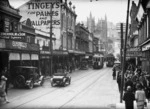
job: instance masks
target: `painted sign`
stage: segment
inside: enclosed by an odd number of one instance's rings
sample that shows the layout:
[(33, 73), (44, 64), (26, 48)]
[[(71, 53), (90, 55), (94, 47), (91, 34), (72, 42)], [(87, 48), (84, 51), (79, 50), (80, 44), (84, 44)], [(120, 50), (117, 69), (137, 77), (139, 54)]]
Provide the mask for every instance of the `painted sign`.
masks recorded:
[(19, 7), (20, 13), (25, 19), (30, 18), (33, 26), (38, 29), (40, 29), (44, 31), (49, 32), (50, 30), (50, 26), (51, 22), (50, 15), (52, 15), (52, 24), (54, 28), (60, 28), (60, 4), (59, 0), (32, 0), (30, 1), (26, 4), (23, 6)]
[[(21, 16), (22, 16), (21, 21), (27, 20), (28, 18), (31, 19), (31, 23), (34, 27), (35, 28), (43, 31), (49, 33), (53, 33), (52, 37), (55, 37), (56, 39), (55, 44), (54, 42), (53, 46), (54, 44), (53, 49), (59, 49), (59, 48), (61, 44), (61, 19), (60, 15), (61, 13), (60, 12), (61, 8), (60, 3), (61, 5), (60, 1), (62, 0), (30, 0), (30, 1), (23, 5), (19, 7), (19, 11)], [(52, 14), (52, 31), (50, 31), (50, 27), (51, 21), (50, 17)]]

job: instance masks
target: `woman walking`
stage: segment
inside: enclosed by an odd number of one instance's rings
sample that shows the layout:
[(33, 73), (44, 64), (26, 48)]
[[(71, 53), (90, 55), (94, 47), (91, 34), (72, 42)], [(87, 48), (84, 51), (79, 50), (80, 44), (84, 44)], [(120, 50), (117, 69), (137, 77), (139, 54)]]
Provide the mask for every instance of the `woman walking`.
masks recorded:
[(116, 68), (114, 66), (113, 71), (112, 77), (113, 75), (113, 80), (117, 79), (116, 78)]
[(146, 102), (146, 98), (144, 90), (142, 90), (142, 86), (139, 84), (137, 84), (137, 89), (135, 93), (135, 97), (137, 104), (137, 109), (144, 109), (144, 106)]

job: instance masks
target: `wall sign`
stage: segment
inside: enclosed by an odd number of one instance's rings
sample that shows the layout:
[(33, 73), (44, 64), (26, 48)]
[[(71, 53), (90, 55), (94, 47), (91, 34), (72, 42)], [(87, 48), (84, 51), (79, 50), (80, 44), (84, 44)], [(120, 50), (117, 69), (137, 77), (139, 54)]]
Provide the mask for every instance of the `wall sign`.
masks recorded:
[(13, 33), (11, 33), (7, 32), (9, 33), (5, 32), (0, 32), (0, 38), (9, 39), (15, 40), (24, 41), (25, 39), (26, 34), (24, 33), (19, 32)]
[[(20, 13), (24, 18), (26, 17), (31, 19), (31, 22), (34, 27), (38, 29), (45, 30), (43, 31), (49, 32), (50, 28), (51, 19), (50, 18), (51, 13), (52, 15), (52, 25), (57, 28), (60, 28), (60, 4), (59, 0), (32, 0), (22, 7), (18, 8), (20, 9)], [(50, 10), (51, 9), (52, 6), (52, 14)]]

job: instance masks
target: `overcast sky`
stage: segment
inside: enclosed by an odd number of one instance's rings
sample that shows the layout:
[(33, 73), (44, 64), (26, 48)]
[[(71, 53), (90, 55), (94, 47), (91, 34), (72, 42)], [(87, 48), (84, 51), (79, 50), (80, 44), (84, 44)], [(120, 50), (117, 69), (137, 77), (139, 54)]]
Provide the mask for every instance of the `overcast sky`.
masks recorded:
[[(91, 12), (93, 16), (94, 18), (95, 16), (96, 21), (101, 18), (104, 19), (106, 14), (107, 18), (107, 20), (114, 23), (114, 24), (120, 22), (126, 22), (127, 6), (127, 2), (128, 0), (99, 0), (97, 1), (93, 0), (93, 2), (90, 2), (90, 0), (67, 0), (69, 1), (67, 2), (72, 1), (72, 5), (75, 5), (76, 9), (74, 10), (76, 10), (77, 18), (77, 22), (82, 22), (83, 20), (83, 22), (87, 20), (87, 17), (89, 17), (90, 13)], [(11, 5), (16, 8), (18, 7), (29, 0), (9, 0)], [(139, 0), (130, 0), (131, 2), (134, 1), (135, 1), (137, 5), (138, 1)], [(131, 3), (130, 4), (131, 6)]]

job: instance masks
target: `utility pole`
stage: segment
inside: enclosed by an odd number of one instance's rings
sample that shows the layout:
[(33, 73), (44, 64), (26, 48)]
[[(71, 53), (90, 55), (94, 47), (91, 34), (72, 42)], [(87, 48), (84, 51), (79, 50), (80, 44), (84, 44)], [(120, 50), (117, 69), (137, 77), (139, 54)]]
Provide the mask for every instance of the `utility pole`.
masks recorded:
[(120, 24), (121, 36), (121, 48), (120, 52), (121, 58), (121, 69), (123, 66), (122, 67), (123, 63), (123, 23)]
[(53, 69), (52, 65), (53, 61), (53, 50), (52, 37), (53, 34), (52, 29), (53, 29), (52, 22), (52, 15), (53, 17), (52, 12), (52, 4), (50, 7), (50, 55), (51, 53), (50, 62), (50, 77), (53, 73)]
[[(121, 47), (120, 51), (121, 65), (121, 70), (123, 67), (123, 23), (120, 23), (121, 37)], [(121, 93), (122, 91), (123, 93), (123, 88), (122, 85), (123, 87), (123, 82), (121, 82)], [(120, 95), (120, 102), (122, 102), (122, 93)], [(121, 78), (124, 78), (124, 74), (123, 73)]]
[(121, 98), (120, 102), (122, 103), (123, 94), (124, 80), (124, 76), (126, 69), (125, 70), (126, 66), (126, 46), (127, 42), (128, 28), (128, 24), (129, 12), (130, 0), (128, 0), (127, 11), (126, 24), (126, 32), (125, 37), (124, 46), (123, 59), (123, 63), (122, 72), (121, 85)]

